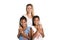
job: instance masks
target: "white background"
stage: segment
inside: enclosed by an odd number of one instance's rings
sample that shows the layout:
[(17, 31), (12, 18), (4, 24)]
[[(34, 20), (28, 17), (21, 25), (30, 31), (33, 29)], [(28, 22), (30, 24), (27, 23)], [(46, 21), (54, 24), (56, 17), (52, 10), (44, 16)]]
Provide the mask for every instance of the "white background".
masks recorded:
[(30, 3), (33, 4), (34, 8), (34, 11), (35, 15), (39, 15), (41, 20), (41, 24), (42, 23), (45, 35), (46, 36), (42, 39), (45, 40), (60, 40), (60, 0), (0, 0), (0, 40), (18, 40), (17, 36), (19, 23), (19, 18), (24, 14), (26, 14), (26, 10), (25, 7), (26, 9), (26, 4)]

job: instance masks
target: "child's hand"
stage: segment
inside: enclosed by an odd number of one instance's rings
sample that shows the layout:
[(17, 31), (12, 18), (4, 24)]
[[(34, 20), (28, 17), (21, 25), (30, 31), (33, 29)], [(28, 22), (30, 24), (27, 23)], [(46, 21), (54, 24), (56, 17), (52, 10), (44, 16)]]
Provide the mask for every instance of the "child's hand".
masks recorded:
[(19, 29), (20, 33), (23, 33), (23, 30), (21, 26)]
[(40, 35), (40, 34), (38, 31), (37, 36), (38, 39)]
[(39, 38), (40, 34), (38, 31), (37, 31), (35, 35), (36, 35), (37, 38)]

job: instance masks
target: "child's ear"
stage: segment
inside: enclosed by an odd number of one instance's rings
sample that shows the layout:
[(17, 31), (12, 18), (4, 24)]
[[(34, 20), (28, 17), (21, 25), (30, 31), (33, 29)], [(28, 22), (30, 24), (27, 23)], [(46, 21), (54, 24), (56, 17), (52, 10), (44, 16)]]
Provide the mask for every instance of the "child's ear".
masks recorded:
[(22, 23), (20, 23), (20, 26), (22, 26)]

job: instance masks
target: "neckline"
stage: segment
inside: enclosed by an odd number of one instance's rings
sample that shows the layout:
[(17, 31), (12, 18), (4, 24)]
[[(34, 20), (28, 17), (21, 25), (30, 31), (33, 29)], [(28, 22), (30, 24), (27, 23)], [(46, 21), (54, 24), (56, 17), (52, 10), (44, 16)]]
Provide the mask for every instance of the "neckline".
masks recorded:
[(31, 19), (33, 18), (29, 18), (27, 14), (26, 15), (27, 18)]

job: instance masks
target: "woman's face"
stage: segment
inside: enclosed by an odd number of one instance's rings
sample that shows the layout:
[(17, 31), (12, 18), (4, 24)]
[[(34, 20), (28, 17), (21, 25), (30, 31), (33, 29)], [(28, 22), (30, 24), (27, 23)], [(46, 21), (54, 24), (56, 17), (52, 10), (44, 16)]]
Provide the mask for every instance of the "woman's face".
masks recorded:
[(26, 28), (27, 24), (26, 20), (21, 20), (21, 24), (24, 28), (25, 26)]
[(34, 24), (37, 25), (39, 25), (39, 21), (41, 21), (37, 18), (34, 19)]
[(31, 6), (27, 6), (27, 9), (26, 9), (28, 13), (31, 13), (32, 11), (32, 7)]

